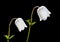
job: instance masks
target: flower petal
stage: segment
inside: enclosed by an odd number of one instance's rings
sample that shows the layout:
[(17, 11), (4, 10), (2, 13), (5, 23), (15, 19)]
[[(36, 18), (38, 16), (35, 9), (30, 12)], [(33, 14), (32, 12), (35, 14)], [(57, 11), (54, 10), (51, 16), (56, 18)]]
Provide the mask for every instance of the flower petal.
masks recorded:
[(20, 32), (26, 28), (24, 27), (28, 27), (27, 26), (22, 18), (18, 18), (15, 20), (15, 24)]
[(38, 8), (37, 11), (38, 15), (40, 19), (40, 21), (45, 20), (48, 18), (46, 17), (50, 17), (51, 12), (44, 6), (42, 6)]

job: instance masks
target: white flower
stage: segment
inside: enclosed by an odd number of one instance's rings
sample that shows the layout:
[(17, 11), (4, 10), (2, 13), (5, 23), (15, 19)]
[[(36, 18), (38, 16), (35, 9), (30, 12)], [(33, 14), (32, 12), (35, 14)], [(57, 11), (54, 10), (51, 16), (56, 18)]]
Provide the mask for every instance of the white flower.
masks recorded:
[(26, 28), (24, 27), (28, 27), (27, 26), (22, 18), (18, 18), (15, 20), (15, 24), (20, 32)]
[(44, 6), (42, 6), (38, 8), (37, 11), (40, 21), (45, 20), (48, 18), (46, 17), (50, 17), (51, 12)]

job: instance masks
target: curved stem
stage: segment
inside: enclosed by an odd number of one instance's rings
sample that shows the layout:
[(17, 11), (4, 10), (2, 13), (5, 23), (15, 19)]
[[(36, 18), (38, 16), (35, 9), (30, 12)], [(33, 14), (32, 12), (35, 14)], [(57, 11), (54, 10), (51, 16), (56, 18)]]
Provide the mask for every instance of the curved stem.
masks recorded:
[[(10, 36), (10, 26), (13, 20), (17, 18), (12, 18), (9, 24), (8, 31), (8, 36)], [(6, 41), (9, 42), (9, 39)]]
[(32, 21), (33, 13), (35, 9), (39, 7), (40, 6), (35, 6), (32, 11), (31, 16), (31, 23)]
[(26, 42), (30, 41), (29, 40), (29, 37), (32, 24), (32, 19), (34, 10), (40, 6), (35, 6), (32, 11), (31, 15), (31, 19), (30, 22), (31, 20), (31, 25), (29, 25), (28, 35), (27, 38)]

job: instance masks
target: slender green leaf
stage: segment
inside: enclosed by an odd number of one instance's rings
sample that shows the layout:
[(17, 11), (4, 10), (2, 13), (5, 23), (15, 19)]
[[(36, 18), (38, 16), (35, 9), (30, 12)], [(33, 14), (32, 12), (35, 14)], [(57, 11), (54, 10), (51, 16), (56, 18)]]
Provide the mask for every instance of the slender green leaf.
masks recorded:
[(31, 25), (31, 20), (29, 19), (27, 20), (26, 20), (29, 25)]
[(37, 22), (32, 22), (32, 26), (33, 25)]
[(16, 35), (13, 35), (8, 38), (11, 39)]
[(6, 39), (9, 39), (9, 36), (8, 35), (4, 35), (5, 38), (6, 36)]
[(27, 21), (29, 24), (30, 20), (31, 19), (29, 19), (25, 21)]

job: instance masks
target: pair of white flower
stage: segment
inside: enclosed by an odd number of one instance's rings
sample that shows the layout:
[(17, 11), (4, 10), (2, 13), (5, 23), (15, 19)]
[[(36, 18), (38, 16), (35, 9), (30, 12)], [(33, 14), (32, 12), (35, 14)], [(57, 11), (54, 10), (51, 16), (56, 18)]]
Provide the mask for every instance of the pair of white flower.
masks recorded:
[[(48, 18), (46, 17), (50, 17), (51, 12), (44, 6), (42, 6), (37, 9), (37, 13), (39, 17), (40, 21), (45, 20)], [(25, 29), (25, 26), (27, 29), (27, 26), (22, 18), (18, 18), (15, 20), (15, 24), (20, 32)]]

